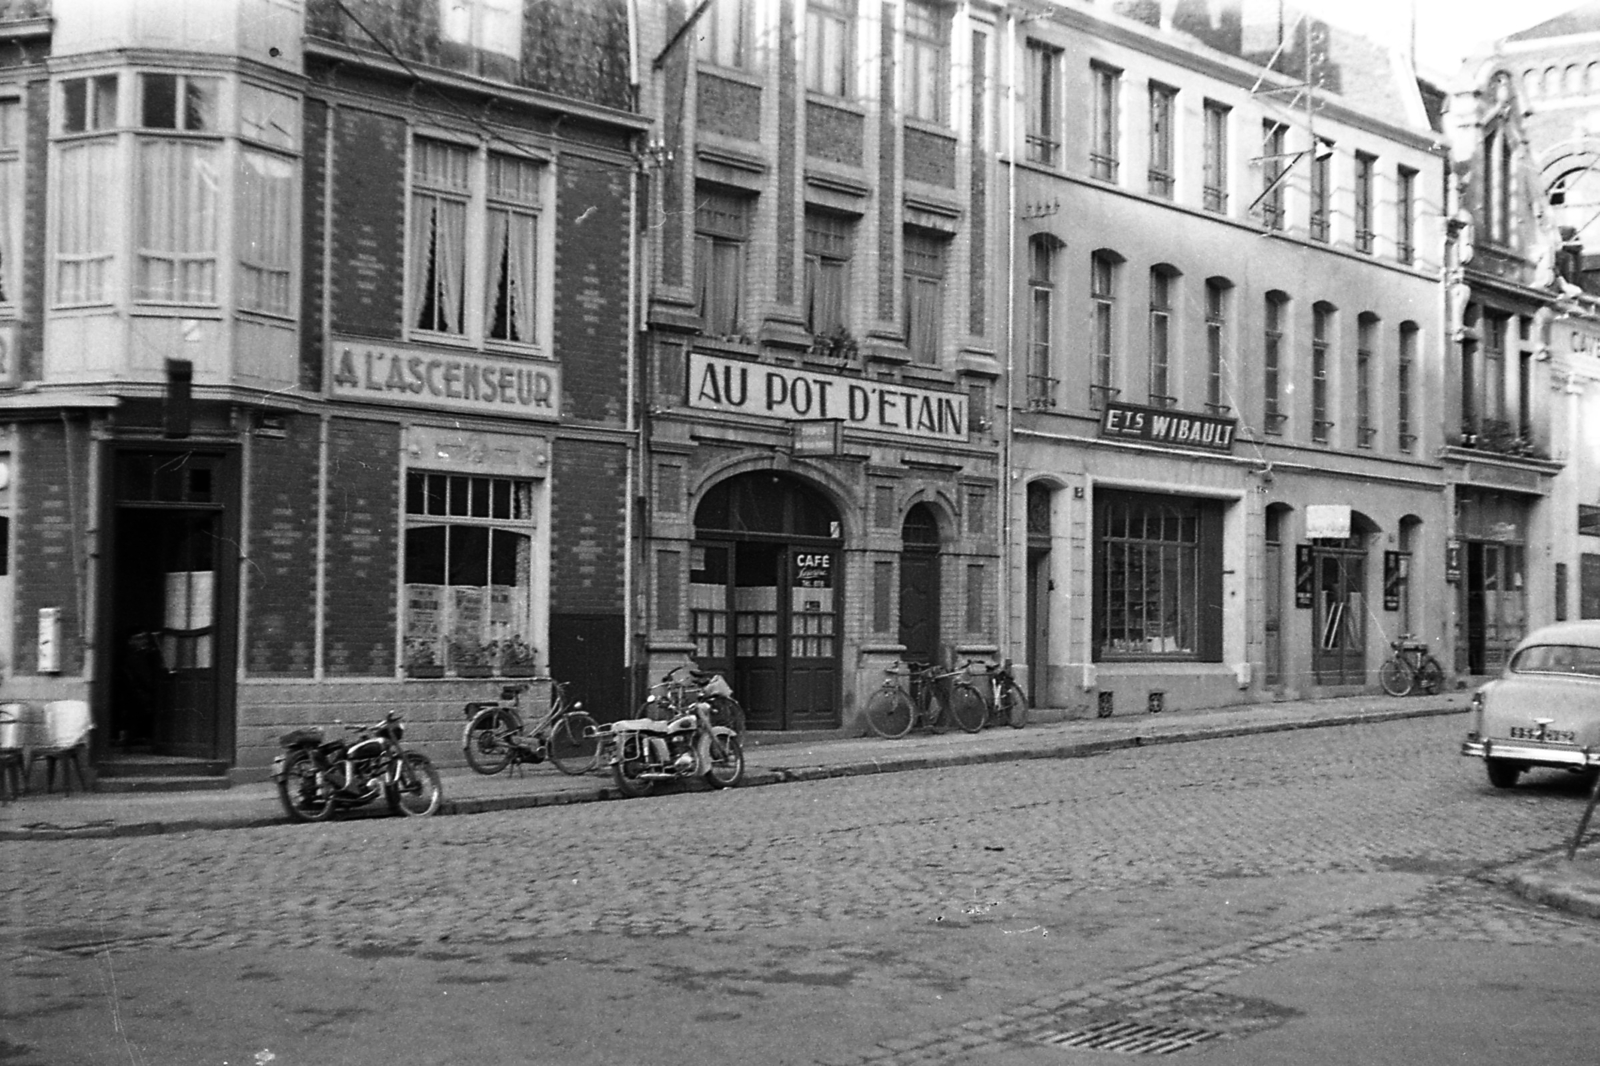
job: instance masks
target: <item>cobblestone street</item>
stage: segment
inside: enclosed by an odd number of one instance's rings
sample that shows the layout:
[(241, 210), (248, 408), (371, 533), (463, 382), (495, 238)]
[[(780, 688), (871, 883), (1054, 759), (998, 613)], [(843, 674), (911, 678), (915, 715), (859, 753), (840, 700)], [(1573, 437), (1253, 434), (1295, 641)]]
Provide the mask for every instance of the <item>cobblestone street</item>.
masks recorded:
[[(1248, 1047), (1250, 1035), (1290, 1024), (1294, 1011), (1229, 989), (1259, 971), (1359, 942), (1486, 953), (1534, 948), (1596, 954), (1600, 925), (1527, 904), (1496, 886), (1495, 867), (1561, 847), (1574, 826), (1583, 793), (1576, 778), (1533, 775), (1513, 793), (1490, 790), (1479, 766), (1453, 755), (1461, 720), (1451, 717), (1200, 742), (1069, 761), (1028, 761), (423, 821), (388, 819), (119, 840), (48, 841), (0, 844), (12, 883), (7, 895), (3, 1048), (13, 1062), (180, 1062), (311, 1061), (316, 1042), (338, 1035), (341, 1063), (407, 1061), (474, 1062), (962, 1061), (978, 1054), (1060, 1063), (1099, 1021), (1200, 1034), (1195, 1054)], [(386, 1037), (364, 1041), (373, 1019), (388, 1016)]]

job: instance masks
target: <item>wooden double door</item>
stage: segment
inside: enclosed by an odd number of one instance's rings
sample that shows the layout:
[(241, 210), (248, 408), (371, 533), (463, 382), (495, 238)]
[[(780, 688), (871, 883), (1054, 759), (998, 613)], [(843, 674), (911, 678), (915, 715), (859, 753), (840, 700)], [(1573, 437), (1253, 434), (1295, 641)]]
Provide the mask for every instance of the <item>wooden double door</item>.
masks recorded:
[(690, 624), (698, 666), (727, 674), (746, 712), (748, 728), (762, 730), (832, 729), (840, 725), (839, 621), (842, 613), (841, 552), (837, 543), (754, 538), (723, 541), (699, 541), (692, 545)]

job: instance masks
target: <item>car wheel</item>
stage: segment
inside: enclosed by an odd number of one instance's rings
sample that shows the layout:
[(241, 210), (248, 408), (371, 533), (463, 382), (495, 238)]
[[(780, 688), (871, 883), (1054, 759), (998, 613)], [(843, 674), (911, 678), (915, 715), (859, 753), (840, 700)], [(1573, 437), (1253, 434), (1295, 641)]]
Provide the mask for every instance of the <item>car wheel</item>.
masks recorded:
[(1500, 789), (1508, 789), (1515, 786), (1523, 770), (1520, 764), (1508, 760), (1489, 758), (1486, 762), (1487, 775), (1490, 783), (1493, 787)]

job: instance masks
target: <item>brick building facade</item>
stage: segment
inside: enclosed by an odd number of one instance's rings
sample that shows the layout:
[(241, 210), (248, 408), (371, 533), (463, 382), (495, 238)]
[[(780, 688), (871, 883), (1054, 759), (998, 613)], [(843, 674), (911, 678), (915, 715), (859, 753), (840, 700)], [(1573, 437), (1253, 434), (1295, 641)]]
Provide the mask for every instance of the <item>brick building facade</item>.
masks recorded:
[(7, 698), (86, 698), (94, 710), (93, 760), (104, 771), (131, 754), (154, 752), (256, 773), (285, 727), (405, 708), (417, 739), (453, 759), (460, 703), (488, 691), (484, 678), (554, 670), (600, 709), (626, 702), (630, 479), (637, 464), (631, 415), (635, 154), (640, 133), (627, 2), (539, 4), (200, 0), (174, 5), (43, 0), (7, 9), (0, 33), (17, 44), (0, 63), (0, 169), (3, 173), (0, 432), (9, 551), (4, 577)]

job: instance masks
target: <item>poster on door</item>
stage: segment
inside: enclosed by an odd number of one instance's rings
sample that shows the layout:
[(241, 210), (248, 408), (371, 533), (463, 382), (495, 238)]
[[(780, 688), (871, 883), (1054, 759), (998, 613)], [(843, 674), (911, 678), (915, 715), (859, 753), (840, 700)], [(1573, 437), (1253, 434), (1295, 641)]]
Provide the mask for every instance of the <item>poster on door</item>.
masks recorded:
[(792, 555), (793, 564), (791, 586), (791, 611), (803, 613), (833, 612), (833, 554), (828, 552), (816, 552), (798, 551)]

